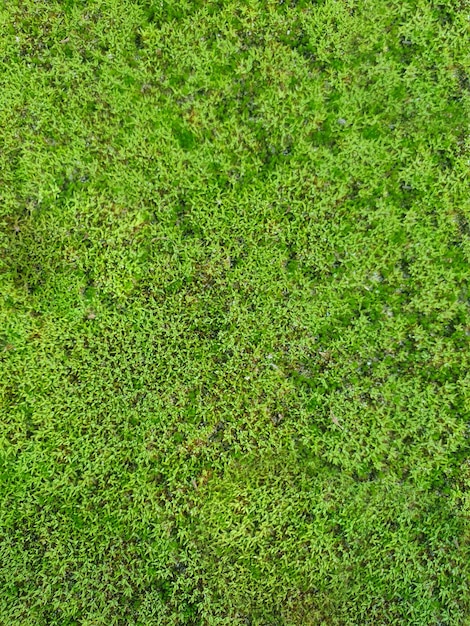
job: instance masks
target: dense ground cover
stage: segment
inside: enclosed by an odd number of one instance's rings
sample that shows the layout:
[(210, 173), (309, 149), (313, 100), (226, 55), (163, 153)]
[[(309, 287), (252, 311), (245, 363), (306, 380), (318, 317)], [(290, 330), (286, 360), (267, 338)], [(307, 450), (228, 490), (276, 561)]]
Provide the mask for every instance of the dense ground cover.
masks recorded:
[(470, 625), (469, 304), (470, 217), (469, 172), (470, 9), (463, 1), (349, 0), (303, 1), (7, 0), (0, 10), (0, 237), (0, 624), (7, 626), (202, 624), (318, 625), (375, 624)]

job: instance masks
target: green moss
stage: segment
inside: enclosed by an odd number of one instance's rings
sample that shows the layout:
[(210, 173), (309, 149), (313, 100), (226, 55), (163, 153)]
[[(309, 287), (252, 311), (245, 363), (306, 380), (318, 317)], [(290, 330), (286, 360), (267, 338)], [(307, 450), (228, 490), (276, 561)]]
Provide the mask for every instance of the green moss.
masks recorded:
[(463, 2), (285, 2), (23, 1), (11, 0), (0, 8), (0, 57), (2, 65), (0, 179), (0, 623), (7, 625), (184, 624), (334, 625), (359, 624), (467, 624), (470, 611), (469, 388), (469, 100), (468, 9)]

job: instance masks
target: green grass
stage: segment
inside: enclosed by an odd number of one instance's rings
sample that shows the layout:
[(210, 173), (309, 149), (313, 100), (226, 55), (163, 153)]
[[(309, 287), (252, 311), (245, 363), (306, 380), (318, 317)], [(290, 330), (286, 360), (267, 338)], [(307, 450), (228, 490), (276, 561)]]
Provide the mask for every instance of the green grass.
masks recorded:
[(0, 10), (0, 626), (258, 625), (263, 626), (372, 625), (453, 626), (470, 625), (470, 138), (470, 5), (456, 0), (326, 0), (322, 1), (186, 0), (7, 0)]

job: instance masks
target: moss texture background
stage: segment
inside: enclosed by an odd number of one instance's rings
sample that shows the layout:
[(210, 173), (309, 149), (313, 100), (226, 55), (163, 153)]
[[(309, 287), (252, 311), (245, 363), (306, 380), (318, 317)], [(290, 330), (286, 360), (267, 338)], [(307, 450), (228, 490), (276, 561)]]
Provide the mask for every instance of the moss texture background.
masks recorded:
[(298, 625), (470, 625), (470, 352), (470, 149), (470, 5), (454, 0), (343, 0), (307, 1), (7, 0), (0, 8), (0, 622), (3, 626)]

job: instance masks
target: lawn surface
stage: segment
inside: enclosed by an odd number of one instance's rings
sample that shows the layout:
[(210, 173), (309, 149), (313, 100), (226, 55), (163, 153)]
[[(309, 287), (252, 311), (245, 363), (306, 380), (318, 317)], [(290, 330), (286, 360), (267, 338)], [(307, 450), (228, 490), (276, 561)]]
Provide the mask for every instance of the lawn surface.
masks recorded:
[(186, 0), (10, 0), (0, 3), (0, 618), (1, 626), (165, 626), (470, 625), (470, 133), (470, 5), (458, 0), (326, 0), (322, 1)]

